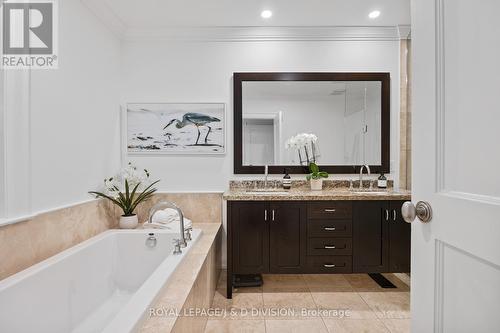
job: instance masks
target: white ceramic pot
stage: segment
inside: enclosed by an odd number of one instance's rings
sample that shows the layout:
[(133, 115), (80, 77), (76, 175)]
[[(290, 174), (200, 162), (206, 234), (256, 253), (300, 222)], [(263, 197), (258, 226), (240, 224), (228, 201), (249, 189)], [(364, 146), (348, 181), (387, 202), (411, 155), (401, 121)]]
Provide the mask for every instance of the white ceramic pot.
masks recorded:
[(323, 183), (323, 179), (321, 178), (319, 179), (311, 179), (310, 182), (311, 190), (316, 191), (321, 191), (322, 189)]
[(138, 225), (138, 218), (135, 214), (131, 216), (123, 216), (123, 215), (120, 217), (119, 226), (122, 229), (133, 229), (137, 227)]

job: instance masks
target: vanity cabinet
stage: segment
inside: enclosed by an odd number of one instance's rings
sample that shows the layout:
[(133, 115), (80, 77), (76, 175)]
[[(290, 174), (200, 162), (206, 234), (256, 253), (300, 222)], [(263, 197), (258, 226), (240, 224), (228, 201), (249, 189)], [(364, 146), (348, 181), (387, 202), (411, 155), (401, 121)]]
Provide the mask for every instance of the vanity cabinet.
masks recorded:
[(272, 273), (302, 273), (306, 263), (305, 248), (306, 250), (306, 206), (302, 203), (272, 202), (269, 207), (269, 215), (270, 253), (269, 271)]
[(388, 238), (389, 232), (388, 215), (388, 202), (384, 201), (357, 201), (353, 203), (354, 209), (353, 242), (354, 240), (353, 253), (354, 257), (353, 264), (353, 271), (356, 273), (379, 273), (388, 271), (389, 263), (389, 245)]
[(411, 226), (402, 219), (401, 214), (401, 207), (404, 201), (355, 201), (353, 205), (354, 216), (353, 220), (354, 224), (353, 229), (353, 272), (358, 273), (406, 272), (410, 272), (410, 255), (411, 233)]
[(238, 274), (273, 273), (301, 273), (306, 263), (305, 253), (306, 243), (306, 205), (301, 203), (275, 202), (233, 202), (230, 206), (233, 273)]
[(405, 222), (401, 214), (401, 208), (404, 202), (405, 201), (389, 201), (389, 221), (390, 219), (389, 228), (389, 272), (410, 272), (411, 244), (411, 225)]
[(269, 239), (268, 208), (269, 204), (264, 202), (236, 202), (230, 205), (230, 228), (231, 232), (227, 234), (231, 237), (232, 249), (233, 271), (236, 274), (244, 274), (269, 273), (269, 250), (270, 252)]
[(304, 273), (352, 273), (352, 219), (353, 203), (350, 201), (315, 201), (313, 202), (308, 202), (307, 209), (307, 267)]
[(228, 298), (232, 296), (232, 278), (234, 274), (278, 273), (282, 274), (321, 273), (365, 273), (410, 272), (410, 225), (404, 222), (400, 212), (403, 201), (380, 200), (350, 201), (228, 201), (227, 220), (228, 242)]

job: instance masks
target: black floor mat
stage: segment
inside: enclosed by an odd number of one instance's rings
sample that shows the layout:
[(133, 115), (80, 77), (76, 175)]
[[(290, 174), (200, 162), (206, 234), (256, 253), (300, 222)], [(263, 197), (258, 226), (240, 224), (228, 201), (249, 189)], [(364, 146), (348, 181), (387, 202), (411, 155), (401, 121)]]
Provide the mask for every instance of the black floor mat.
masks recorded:
[(380, 287), (385, 288), (398, 288), (381, 274), (377, 273), (371, 273), (369, 274), (368, 274)]
[(248, 274), (246, 275), (240, 274), (233, 276), (233, 286), (237, 288), (242, 287), (257, 287), (262, 286), (263, 282), (262, 276), (259, 274)]

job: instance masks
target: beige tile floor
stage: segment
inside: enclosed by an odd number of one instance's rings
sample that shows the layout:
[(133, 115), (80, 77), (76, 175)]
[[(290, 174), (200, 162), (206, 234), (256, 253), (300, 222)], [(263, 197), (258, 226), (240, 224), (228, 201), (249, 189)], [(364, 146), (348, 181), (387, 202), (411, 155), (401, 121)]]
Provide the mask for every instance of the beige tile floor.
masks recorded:
[(211, 308), (225, 310), (226, 316), (222, 315), (223, 311), (219, 311), (219, 315), (210, 317), (205, 328), (205, 333), (279, 333), (283, 332), (288, 333), (377, 333), (381, 332), (396, 333), (410, 332), (410, 299), (409, 286), (394, 274), (383, 274), (398, 288), (382, 289), (367, 274), (332, 275), (264, 275), (264, 286), (255, 288), (241, 288), (234, 290), (232, 300), (226, 300), (226, 274), (222, 272)]

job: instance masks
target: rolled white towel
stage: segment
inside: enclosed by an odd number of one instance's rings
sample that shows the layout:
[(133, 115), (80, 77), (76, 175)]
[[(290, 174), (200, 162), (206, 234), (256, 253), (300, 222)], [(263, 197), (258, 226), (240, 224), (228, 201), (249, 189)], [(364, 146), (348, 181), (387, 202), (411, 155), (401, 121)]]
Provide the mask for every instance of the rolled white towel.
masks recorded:
[[(176, 210), (171, 208), (166, 208), (166, 209), (158, 211), (153, 215), (152, 221), (153, 223), (161, 226), (166, 227), (172, 230), (179, 230), (180, 227), (179, 224), (180, 223), (179, 216)], [(192, 221), (184, 216), (184, 227), (187, 228), (192, 227)]]
[(166, 212), (162, 210), (158, 211), (153, 215), (152, 220), (153, 223), (163, 224), (167, 224), (171, 222), (170, 217), (170, 215)]

